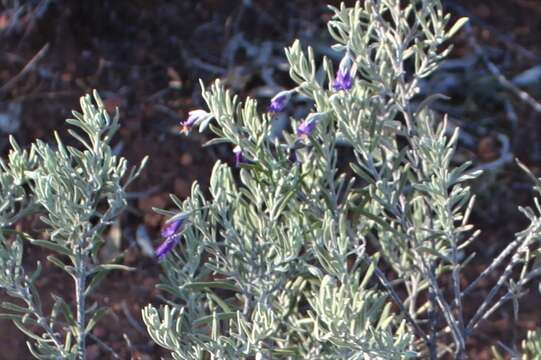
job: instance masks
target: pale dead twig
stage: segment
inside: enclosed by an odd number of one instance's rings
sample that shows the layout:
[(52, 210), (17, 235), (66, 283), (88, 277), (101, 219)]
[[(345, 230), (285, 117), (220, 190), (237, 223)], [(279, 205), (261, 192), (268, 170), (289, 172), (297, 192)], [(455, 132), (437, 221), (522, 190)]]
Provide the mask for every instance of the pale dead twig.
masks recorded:
[(137, 331), (141, 334), (145, 335), (146, 337), (147, 333), (146, 330), (142, 327), (136, 319), (134, 319), (127, 305), (126, 301), (122, 301), (121, 307), (123, 312), (131, 326)]
[(19, 73), (0, 88), (0, 96), (6, 93), (14, 87), (18, 81), (22, 78), (29, 72), (34, 69), (37, 62), (43, 58), (47, 52), (49, 48), (49, 43), (45, 44), (23, 68)]
[[(519, 238), (514, 241), (519, 243), (510, 261), (505, 268), (503, 273), (489, 293), (484, 299), (482, 304), (477, 310), (473, 317), (468, 324), (466, 328), (466, 332), (469, 333), (478, 326), (481, 321), (487, 318), (508, 299), (512, 297), (512, 293), (509, 292), (497, 301), (495, 303), (492, 307), (489, 307), (498, 292), (504, 285), (512, 275), (516, 266), (523, 261), (522, 254), (527, 247), (535, 240), (535, 235), (533, 231), (524, 238)], [(529, 273), (526, 278), (521, 280), (517, 285), (517, 287), (522, 287), (533, 277), (538, 275), (540, 268)], [(533, 225), (537, 228), (541, 225), (537, 223)]]
[(480, 164), (473, 169), (473, 171), (488, 171), (497, 169), (513, 161), (513, 153), (511, 152), (511, 148), (509, 139), (506, 135), (502, 134), (498, 134), (497, 136), (502, 146), (499, 158), (493, 161), (486, 163)]
[(191, 54), (186, 50), (182, 50), (182, 56), (185, 62), (189, 67), (194, 68), (201, 69), (211, 74), (215, 74), (221, 76), (226, 73), (226, 69), (212, 64), (207, 63)]
[(518, 122), (518, 116), (513, 106), (509, 100), (508, 99), (504, 99), (504, 105), (508, 120), (509, 120), (513, 129), (517, 128)]
[(464, 28), (468, 35), (468, 41), (478, 56), (483, 60), (491, 74), (495, 77), (502, 86), (517, 96), (522, 101), (529, 105), (537, 112), (541, 112), (541, 103), (540, 103), (525, 91), (516, 86), (515, 84), (506, 78), (500, 70), (489, 58), (477, 41), (470, 25), (466, 24)]
[(497, 40), (505, 44), (508, 48), (512, 49), (522, 56), (536, 62), (540, 62), (540, 57), (536, 54), (528, 49), (518, 44), (508, 35), (504, 34), (496, 28), (468, 11), (462, 6), (453, 1), (449, 0), (445, 4), (454, 12), (459, 15), (468, 17), (472, 22), (477, 24), (483, 28), (488, 30)]
[(109, 352), (114, 359), (121, 359), (121, 357), (108, 345), (96, 336), (91, 333), (86, 334), (99, 345), (97, 346), (99, 346), (106, 351)]

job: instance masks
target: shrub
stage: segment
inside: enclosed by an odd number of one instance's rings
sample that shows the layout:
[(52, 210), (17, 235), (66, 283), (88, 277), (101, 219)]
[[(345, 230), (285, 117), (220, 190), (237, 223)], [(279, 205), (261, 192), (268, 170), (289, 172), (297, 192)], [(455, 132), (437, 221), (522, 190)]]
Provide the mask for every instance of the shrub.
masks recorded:
[[(125, 189), (138, 175), (144, 164), (128, 172), (127, 160), (114, 154), (110, 144), (118, 126), (118, 112), (111, 118), (98, 95), (94, 93), (95, 106), (89, 94), (81, 99), (82, 113), (72, 112), (75, 118), (66, 121), (80, 132), (69, 129), (70, 135), (82, 145), (82, 150), (64, 144), (56, 132), (56, 142), (54, 146), (38, 140), (27, 150), (22, 150), (11, 137), (12, 148), (5, 162), (0, 160), (0, 287), (17, 302), (3, 302), (0, 306), (9, 312), (0, 316), (12, 320), (17, 327), (29, 337), (28, 348), (37, 359), (85, 359), (85, 339), (99, 319), (108, 309), (86, 304), (86, 299), (95, 289), (108, 272), (115, 269), (127, 269), (122, 265), (116, 264), (114, 259), (107, 263), (100, 260), (99, 251), (104, 243), (104, 232), (118, 217), (127, 204)], [(73, 279), (76, 303), (73, 307), (60, 296), (53, 294), (54, 302), (50, 312), (45, 311), (35, 284), (40, 274), (41, 266), (40, 262), (32, 273), (22, 266), (23, 239), (32, 245), (44, 247), (52, 252), (46, 259), (61, 269)], [(35, 239), (30, 235), (14, 229), (14, 225), (23, 219), (38, 215), (46, 227), (47, 239)]]
[[(421, 80), (433, 73), (452, 48), (447, 42), (467, 20), (450, 21), (439, 0), (367, 0), (352, 7), (332, 8), (334, 15), (327, 28), (335, 42), (333, 49), (343, 54), (336, 76), (330, 59), (323, 58), (319, 66), (312, 49), (303, 50), (298, 40), (285, 51), (296, 87), (276, 94), (266, 114), (259, 113), (256, 101), (249, 98), (242, 102), (218, 81), (209, 88), (201, 85), (208, 110), (195, 110), (183, 124), (183, 131), (208, 128), (217, 136), (207, 144), (230, 143), (234, 148), (236, 169), (222, 162), (215, 163), (210, 182), (210, 198), (206, 198), (196, 182), (189, 198), (183, 201), (171, 196), (179, 211), (159, 211), (170, 218), (157, 254), (163, 261), (164, 276), (159, 287), (170, 295), (161, 309), (148, 304), (142, 316), (154, 341), (171, 352), (174, 359), (300, 358), (305, 359), (399, 359), (417, 357), (436, 359), (451, 351), (456, 359), (464, 359), (467, 342), (482, 321), (511, 299), (517, 315), (518, 299), (527, 284), (538, 275), (539, 206), (520, 209), (531, 222), (475, 280), (463, 287), (461, 272), (472, 256), (467, 249), (479, 234), (468, 221), (474, 200), (467, 183), (480, 174), (469, 170), (470, 163), (454, 165), (453, 157), (460, 134), (428, 107), (440, 94), (423, 99), (417, 97)], [(291, 128), (273, 137), (273, 116), (284, 110), (296, 95), (313, 101), (313, 111), (302, 120), (291, 119)], [(504, 266), (498, 281), (471, 317), (466, 317), (462, 306), (482, 279)], [(350, 170), (337, 164), (348, 161)]]

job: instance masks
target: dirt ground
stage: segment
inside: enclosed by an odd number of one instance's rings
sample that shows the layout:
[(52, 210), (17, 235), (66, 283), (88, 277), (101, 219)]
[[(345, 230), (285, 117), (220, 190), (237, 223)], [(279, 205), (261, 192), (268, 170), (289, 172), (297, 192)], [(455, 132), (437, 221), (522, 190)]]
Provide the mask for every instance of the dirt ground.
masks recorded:
[[(141, 308), (149, 302), (160, 303), (159, 291), (154, 288), (160, 273), (159, 264), (143, 253), (137, 242), (137, 232), (145, 231), (155, 245), (163, 218), (152, 211), (152, 207), (168, 208), (172, 206), (167, 194), (173, 193), (182, 198), (188, 196), (193, 180), (207, 186), (211, 168), (216, 159), (228, 159), (228, 148), (201, 148), (208, 135), (195, 134), (189, 137), (180, 135), (178, 123), (192, 109), (201, 106), (198, 78), (208, 83), (219, 76), (241, 96), (250, 95), (261, 98), (263, 104), (281, 86), (289, 86), (282, 48), (297, 38), (323, 52), (329, 40), (323, 27), (330, 14), (321, 0), (272, 1), (266, 0), (241, 1), (237, 0), (162, 0), (102, 1), (37, 0), (25, 2), (18, 14), (6, 6), (0, 10), (0, 114), (10, 122), (0, 124), (0, 153), (5, 154), (8, 146), (6, 133), (11, 133), (24, 145), (37, 138), (50, 139), (53, 128), (65, 134), (64, 120), (78, 105), (78, 97), (97, 88), (110, 108), (119, 107), (122, 125), (116, 144), (133, 165), (149, 154), (150, 162), (139, 180), (131, 188), (131, 206), (110, 236), (117, 241), (111, 252), (127, 249), (124, 264), (135, 267), (136, 271), (112, 273), (92, 299), (111, 308), (111, 312), (93, 333), (106, 342), (124, 359), (156, 359), (165, 354), (150, 342), (140, 316)], [(463, 32), (451, 57), (460, 62), (459, 66), (446, 68), (427, 84), (427, 88), (444, 90), (454, 100), (439, 106), (469, 135), (462, 145), (459, 156), (473, 161), (475, 165), (490, 164), (503, 152), (502, 137), (509, 141), (509, 151), (541, 175), (541, 115), (512, 93), (499, 86), (481, 61), (464, 66), (474, 53)], [(443, 1), (454, 14), (471, 16), (474, 34), (492, 60), (509, 79), (541, 64), (541, 3), (537, 0)], [(492, 167), (474, 186), (479, 198), (474, 216), (475, 223), (483, 232), (475, 247), (478, 256), (466, 271), (464, 282), (474, 277), (483, 267), (526, 223), (515, 208), (531, 203), (532, 193), (528, 182), (514, 162)], [(500, 341), (509, 346), (519, 343), (526, 330), (541, 326), (539, 291), (533, 288), (523, 300), (518, 324), (513, 323), (511, 307), (506, 307), (484, 324), (471, 344), (470, 359), (490, 359), (490, 346)], [(23, 335), (8, 321), (0, 322), (0, 360), (30, 359)], [(45, 300), (48, 292), (69, 295), (73, 289), (65, 277), (45, 261), (39, 287)], [(25, 257), (26, 266), (32, 267), (38, 259), (44, 259), (45, 252), (27, 246)], [(109, 358), (96, 343), (89, 339), (89, 360)], [(469, 303), (473, 310), (496, 277), (487, 280)], [(541, 99), (540, 80), (527, 84), (525, 89), (535, 98)]]

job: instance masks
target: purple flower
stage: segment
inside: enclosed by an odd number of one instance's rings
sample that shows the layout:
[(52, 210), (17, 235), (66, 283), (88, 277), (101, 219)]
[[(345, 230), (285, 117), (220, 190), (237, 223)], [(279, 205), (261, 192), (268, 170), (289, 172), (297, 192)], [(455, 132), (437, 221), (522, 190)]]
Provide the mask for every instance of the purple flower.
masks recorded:
[(175, 247), (178, 242), (180, 238), (179, 236), (173, 236), (165, 239), (165, 241), (156, 249), (155, 253), (158, 258), (159, 261), (162, 261), (169, 252)]
[(297, 136), (299, 137), (303, 137), (310, 136), (313, 132), (317, 124), (314, 120), (309, 117), (307, 117), (299, 126), (297, 129)]
[(194, 110), (189, 112), (189, 117), (185, 121), (181, 122), (182, 129), (181, 130), (182, 133), (188, 134), (193, 126), (204, 121), (209, 119), (210, 118), (210, 114), (204, 110), (198, 109), (199, 110)]
[(252, 162), (245, 158), (245, 157), (242, 152), (241, 148), (238, 146), (236, 146), (233, 150), (233, 151), (235, 155), (235, 165), (238, 169), (242, 163), (247, 164)]
[(349, 72), (342, 72), (342, 70), (339, 70), (334, 81), (333, 80), (332, 86), (334, 91), (347, 90), (351, 89), (353, 83), (352, 78)]
[(317, 124), (316, 122), (308, 118), (307, 118), (300, 124), (297, 130), (297, 134), (299, 137), (303, 136), (307, 136), (311, 135), (315, 128)]
[(352, 70), (353, 61), (348, 50), (344, 56), (341, 61), (339, 67), (336, 77), (333, 82), (332, 85), (334, 91), (347, 90), (351, 89), (353, 84), (353, 79), (351, 74)]
[(295, 148), (290, 148), (289, 151), (288, 160), (296, 164), (300, 164), (300, 161), (297, 155), (296, 150)]
[(160, 261), (173, 249), (178, 242), (180, 238), (180, 233), (185, 222), (188, 217), (188, 213), (181, 213), (180, 215), (168, 221), (164, 229), (162, 230), (161, 235), (165, 239), (156, 250), (155, 253)]
[(297, 154), (297, 150), (304, 148), (305, 146), (302, 142), (302, 141), (297, 140), (293, 145), (289, 147), (288, 152), (288, 160), (296, 164), (301, 164), (301, 162)]
[(275, 95), (271, 100), (271, 103), (267, 110), (268, 112), (273, 113), (277, 113), (282, 112), (285, 108), (291, 97), (293, 91), (291, 90), (284, 90)]
[(177, 232), (182, 226), (185, 219), (184, 217), (181, 217), (176, 220), (169, 222), (163, 230), (162, 229), (161, 235), (162, 237), (167, 238), (172, 236), (177, 233)]
[(321, 118), (327, 114), (324, 113), (310, 113), (306, 118), (298, 127), (297, 130), (297, 137), (304, 137), (309, 136), (312, 134), (320, 120), (323, 119)]

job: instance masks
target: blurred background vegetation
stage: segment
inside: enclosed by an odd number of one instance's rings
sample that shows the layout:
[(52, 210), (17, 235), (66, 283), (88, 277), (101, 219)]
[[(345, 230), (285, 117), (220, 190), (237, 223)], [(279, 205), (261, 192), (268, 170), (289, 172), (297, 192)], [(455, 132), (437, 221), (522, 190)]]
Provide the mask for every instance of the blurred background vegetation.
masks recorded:
[[(217, 158), (229, 161), (229, 149), (222, 147), (201, 148), (208, 135), (196, 133), (187, 138), (179, 133), (179, 123), (191, 109), (201, 106), (198, 78), (207, 82), (219, 76), (239, 95), (257, 97), (263, 109), (273, 94), (290, 85), (283, 48), (297, 38), (314, 47), (317, 55), (339, 60), (331, 50), (325, 24), (330, 15), (325, 4), (340, 2), (325, 0), (86, 0), (0, 0), (0, 154), (5, 155), (8, 147), (7, 134), (13, 134), (21, 144), (29, 144), (34, 138), (50, 139), (53, 128), (64, 132), (64, 122), (82, 94), (97, 88), (110, 108), (120, 107), (122, 125), (115, 148), (135, 164), (147, 154), (151, 157), (148, 167), (132, 189), (130, 210), (112, 230), (106, 251), (112, 253), (126, 252), (123, 262), (138, 269), (132, 273), (113, 273), (93, 300), (110, 305), (113, 312), (93, 331), (125, 359), (159, 359), (160, 352), (149, 340), (140, 318), (140, 307), (149, 302), (159, 302), (159, 291), (153, 288), (159, 277), (159, 266), (151, 256), (162, 220), (151, 208), (170, 206), (168, 192), (183, 198), (187, 196), (194, 179), (206, 186), (212, 165)], [(474, 184), (478, 199), (474, 217), (475, 223), (483, 232), (476, 245), (477, 257), (469, 266), (470, 279), (526, 224), (515, 208), (531, 203), (531, 185), (513, 161), (516, 156), (537, 174), (541, 175), (541, 103), (541, 59), (541, 3), (537, 0), (442, 0), (454, 17), (469, 16), (471, 26), (460, 33), (451, 57), (436, 74), (422, 84), (422, 93), (445, 93), (451, 100), (437, 102), (432, 106), (435, 111), (449, 114), (452, 126), (461, 126), (460, 149), (456, 161), (471, 160), (486, 173)], [(541, 326), (541, 315), (537, 308), (541, 300), (538, 289), (533, 287), (523, 301), (519, 323), (514, 323), (511, 304), (484, 324), (470, 354), (471, 359), (490, 359), (490, 346), (503, 343), (511, 347), (524, 337), (526, 330)], [(25, 339), (7, 320), (0, 323), (0, 359), (28, 359)], [(45, 261), (45, 273), (38, 283), (43, 292), (70, 294), (73, 289), (65, 288), (60, 274)], [(46, 255), (42, 250), (27, 247), (24, 261), (32, 266)], [(89, 360), (107, 358), (98, 345), (89, 340)], [(20, 225), (39, 234), (41, 226), (37, 219)], [(489, 278), (478, 293), (480, 301), (494, 279)], [(299, 114), (311, 105), (298, 100)]]

